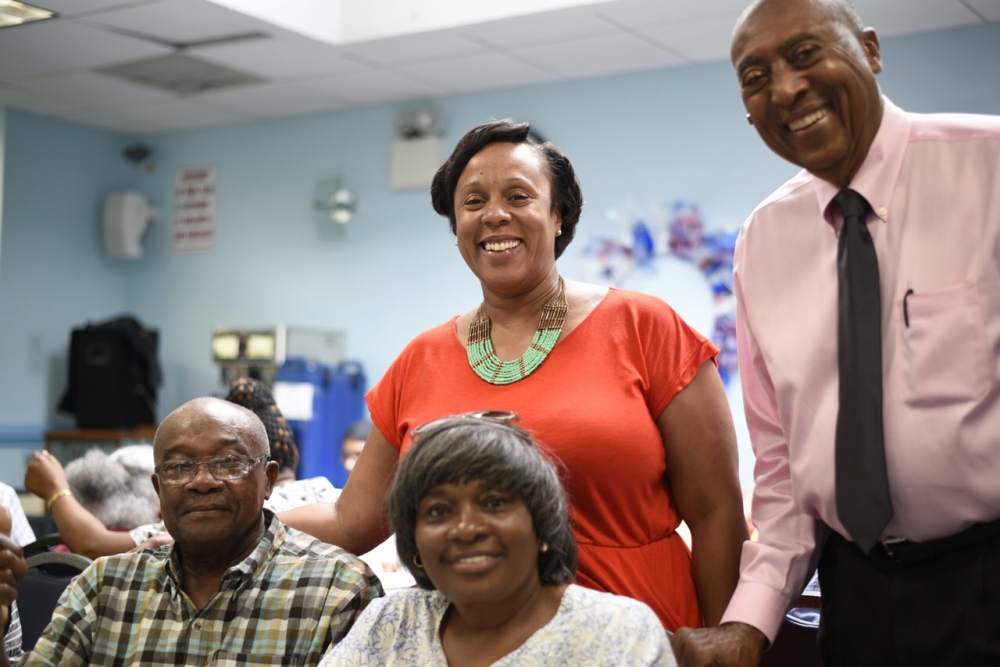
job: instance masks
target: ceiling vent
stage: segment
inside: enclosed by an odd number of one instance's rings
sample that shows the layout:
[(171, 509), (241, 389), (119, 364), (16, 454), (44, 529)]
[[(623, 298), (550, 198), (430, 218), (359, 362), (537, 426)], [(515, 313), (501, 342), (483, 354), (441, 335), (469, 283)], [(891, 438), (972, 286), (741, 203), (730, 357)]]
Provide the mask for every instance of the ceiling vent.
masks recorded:
[(265, 82), (264, 78), (221, 66), (186, 55), (173, 54), (97, 68), (95, 71), (139, 84), (171, 92), (181, 96), (190, 96), (205, 92)]

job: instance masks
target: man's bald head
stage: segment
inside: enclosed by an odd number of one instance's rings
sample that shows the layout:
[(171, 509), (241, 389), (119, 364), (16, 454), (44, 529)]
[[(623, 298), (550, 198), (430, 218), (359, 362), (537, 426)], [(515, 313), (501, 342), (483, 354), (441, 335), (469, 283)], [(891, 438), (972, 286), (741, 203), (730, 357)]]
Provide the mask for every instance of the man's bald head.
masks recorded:
[[(812, 3), (823, 6), (832, 18), (838, 18), (856, 34), (860, 35), (864, 29), (864, 24), (850, 0), (795, 0), (795, 1)], [(743, 26), (749, 17), (760, 8), (778, 0), (755, 0), (746, 7), (737, 20), (732, 33), (731, 44), (734, 44)]]
[(154, 458), (157, 463), (163, 460), (166, 437), (179, 429), (187, 431), (197, 427), (205, 417), (226, 424), (236, 433), (242, 434), (246, 445), (255, 457), (270, 453), (267, 434), (262, 421), (251, 411), (241, 406), (222, 399), (211, 397), (203, 397), (191, 400), (177, 408), (166, 417), (160, 425), (154, 437)]

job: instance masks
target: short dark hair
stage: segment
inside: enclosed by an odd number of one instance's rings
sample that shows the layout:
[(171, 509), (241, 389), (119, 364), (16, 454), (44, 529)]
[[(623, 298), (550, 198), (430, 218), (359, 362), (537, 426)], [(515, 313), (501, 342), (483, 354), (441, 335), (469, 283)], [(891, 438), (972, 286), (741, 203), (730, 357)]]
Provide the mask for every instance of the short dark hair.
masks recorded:
[(474, 155), (491, 143), (502, 143), (527, 144), (539, 151), (548, 166), (551, 186), (553, 208), (559, 210), (562, 220), (561, 234), (555, 238), (555, 258), (560, 257), (564, 250), (573, 239), (583, 206), (583, 196), (571, 162), (551, 142), (539, 143), (530, 136), (530, 125), (526, 122), (516, 122), (510, 119), (488, 121), (470, 130), (460, 139), (452, 153), (435, 174), (431, 187), (431, 199), (435, 211), (448, 218), (452, 234), (456, 233), (456, 221), (454, 197), (460, 175)]
[(567, 498), (555, 466), (538, 448), (526, 431), (512, 424), (466, 417), (453, 417), (441, 420), (420, 435), (402, 459), (388, 496), (387, 505), (389, 518), (394, 531), (400, 562), (409, 569), (421, 588), (432, 590), (436, 587), (423, 569), (415, 567), (413, 559), (418, 553), (415, 540), (415, 532), (418, 509), (425, 495), (436, 486), (480, 481), (490, 490), (513, 493), (522, 498), (531, 515), (535, 536), (550, 547), (538, 556), (538, 568), (542, 585), (553, 585), (573, 582), (577, 568), (577, 547), (571, 531)]
[(366, 441), (373, 426), (372, 422), (362, 419), (351, 424), (343, 436), (342, 440), (355, 440)]

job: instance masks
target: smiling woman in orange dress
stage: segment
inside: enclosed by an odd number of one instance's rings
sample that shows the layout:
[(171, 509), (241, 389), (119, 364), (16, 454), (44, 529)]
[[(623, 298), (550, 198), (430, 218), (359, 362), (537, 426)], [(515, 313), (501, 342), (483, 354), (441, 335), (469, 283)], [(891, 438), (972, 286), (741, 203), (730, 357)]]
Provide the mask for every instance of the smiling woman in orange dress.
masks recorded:
[[(639, 599), (653, 608), (666, 628), (717, 624), (737, 581), (741, 544), (747, 537), (738, 478), (735, 435), (725, 395), (714, 361), (718, 348), (685, 323), (664, 301), (653, 296), (562, 279), (555, 262), (573, 238), (584, 200), (570, 161), (552, 145), (533, 142), (527, 124), (503, 120), (483, 124), (466, 133), (435, 177), (431, 193), (435, 210), (448, 218), (460, 254), (482, 287), (483, 303), (415, 338), (366, 397), (375, 427), (340, 499), (333, 505), (299, 509), (282, 515), (288, 523), (359, 554), (386, 538), (385, 501), (395, 467), (410, 445), (412, 428), (445, 415), (487, 409), (518, 412), (522, 425), (553, 450), (564, 466), (580, 557), (578, 584)], [(691, 552), (675, 530), (684, 519), (693, 536)]]

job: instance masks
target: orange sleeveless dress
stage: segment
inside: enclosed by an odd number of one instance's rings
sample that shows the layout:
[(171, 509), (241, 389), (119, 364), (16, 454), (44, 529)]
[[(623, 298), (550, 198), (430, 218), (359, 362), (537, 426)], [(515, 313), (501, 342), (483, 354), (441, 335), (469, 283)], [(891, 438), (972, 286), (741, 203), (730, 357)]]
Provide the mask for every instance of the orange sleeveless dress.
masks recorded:
[(642, 600), (656, 612), (665, 628), (698, 627), (702, 622), (692, 578), (689, 549), (675, 531), (680, 521), (663, 478), (666, 470), (664, 447), (655, 419), (718, 350), (711, 342), (693, 330), (662, 300), (645, 294), (613, 289), (578, 327), (558, 342), (549, 356), (531, 376), (507, 386), (494, 386), (480, 379), (469, 366), (464, 345), (457, 339), (454, 319), (419, 335), (407, 346), (367, 397), (373, 423), (403, 455), (410, 445), (410, 429), (442, 416), (483, 409), (514, 411), (520, 415), (520, 423), (562, 461), (580, 555), (577, 584)]

